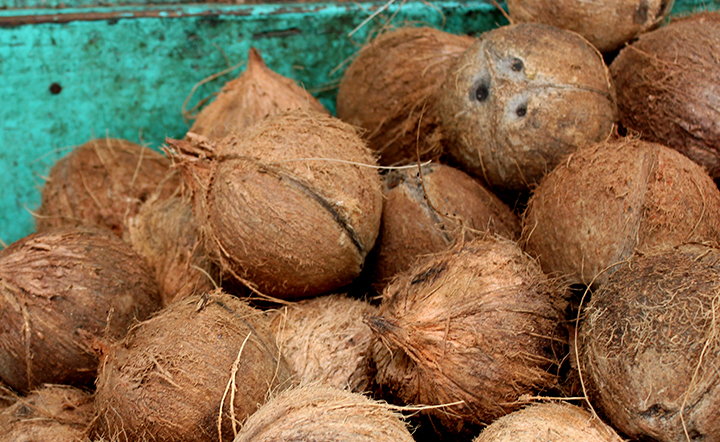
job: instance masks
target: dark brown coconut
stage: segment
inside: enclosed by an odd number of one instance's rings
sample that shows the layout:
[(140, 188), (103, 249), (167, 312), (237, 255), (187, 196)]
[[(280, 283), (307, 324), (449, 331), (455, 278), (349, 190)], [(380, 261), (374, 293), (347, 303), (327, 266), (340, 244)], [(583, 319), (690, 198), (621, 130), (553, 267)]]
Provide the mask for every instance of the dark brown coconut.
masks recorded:
[(362, 48), (344, 74), (338, 90), (337, 103), (337, 116), (343, 120), (368, 131), (364, 134), (370, 148), (380, 154), (380, 163), (390, 165), (417, 161), (417, 149), (423, 159), (438, 158), (441, 152), (440, 137), (438, 130), (439, 116), (430, 99), (444, 81), (450, 63), (471, 45), (473, 37), (455, 35), (427, 27), (407, 27), (383, 33)]
[(521, 395), (534, 394), (555, 384), (557, 378), (548, 371), (558, 363), (552, 349), (564, 313), (565, 300), (536, 264), (509, 240), (491, 238), (475, 240), (455, 249), (439, 254), (402, 274), (386, 288), (378, 317), (368, 317), (367, 322), (380, 340), (372, 349), (377, 369), (376, 379), (384, 396), (415, 405), (450, 406), (423, 411), (434, 420), (436, 428), (443, 428), (450, 434), (475, 435), (480, 426), (521, 407), (518, 401)]
[(622, 139), (594, 145), (577, 151), (547, 176), (534, 193), (523, 216), (523, 236), (521, 242), (528, 253), (537, 257), (545, 272), (565, 276), (572, 283), (601, 285), (614, 270), (614, 266), (631, 256), (634, 251), (646, 251), (656, 247), (671, 247), (687, 241), (720, 240), (720, 190), (702, 168), (674, 150), (661, 145), (633, 139)]
[(623, 126), (641, 133), (643, 138), (672, 147), (706, 168), (713, 178), (720, 178), (720, 77), (716, 74), (720, 69), (720, 60), (717, 56), (720, 51), (720, 12), (696, 14), (686, 19), (676, 20), (664, 27), (641, 36), (639, 40), (622, 50), (609, 67), (617, 87), (620, 119)]
[(379, 230), (382, 205), (381, 183), (374, 158), (354, 129), (336, 118), (322, 114), (292, 111), (269, 117), (246, 131), (241, 137), (231, 136), (215, 143), (194, 135), (189, 142), (168, 140), (194, 189), (194, 213), (208, 240), (208, 250), (219, 262), (226, 273), (250, 282), (265, 294), (282, 298), (298, 298), (316, 295), (348, 284), (360, 273), (367, 253), (373, 246)]
[(576, 32), (585, 38), (602, 52), (609, 52), (617, 49), (640, 34), (658, 26), (670, 13), (674, 0), (614, 0), (598, 2), (590, 2), (582, 0), (550, 0), (546, 1), (518, 0), (507, 0), (509, 15), (515, 22), (537, 22)]
[(135, 321), (144, 319), (161, 307), (157, 285), (144, 260), (127, 244), (104, 229), (75, 228), (71, 229), (57, 229), (30, 235), (0, 251), (0, 378), (17, 391), (25, 391), (45, 383), (91, 384), (96, 375), (98, 360), (97, 352), (105, 339), (121, 339)]
[(563, 158), (581, 146), (605, 139), (612, 133), (617, 116), (614, 92), (609, 73), (601, 55), (590, 43), (575, 33), (540, 24), (519, 24), (497, 28), (485, 33), (454, 62), (438, 96), (438, 105), (448, 154), (467, 172), (483, 179), (495, 190), (522, 191), (532, 187)]
[(148, 440), (181, 442), (232, 441), (237, 427), (263, 403), (270, 392), (291, 386), (292, 372), (276, 346), (264, 314), (237, 298), (221, 292), (213, 292), (204, 296), (197, 295), (175, 301), (154, 317), (133, 328), (123, 342), (111, 347), (100, 369), (95, 400), (96, 418), (93, 427), (93, 435), (120, 442), (130, 442)]
[(402, 416), (386, 404), (371, 399), (363, 395), (327, 386), (315, 385), (308, 385), (286, 390), (276, 397), (269, 401), (247, 420), (233, 442), (289, 442), (293, 441), (326, 442), (344, 441), (349, 442), (413, 442), (413, 438), (403, 421)]
[(227, 82), (217, 97), (198, 114), (189, 132), (213, 139), (220, 139), (230, 134), (239, 132), (272, 114), (293, 109), (305, 109), (325, 113), (329, 113), (321, 103), (293, 80), (280, 75), (267, 67), (257, 49), (251, 48), (248, 54), (248, 62), (246, 70), (237, 78)]
[(634, 256), (619, 268), (590, 300), (580, 330), (580, 346), (583, 378), (593, 405), (607, 417), (613, 426), (633, 439), (680, 442), (720, 440), (720, 337), (718, 323), (720, 316), (720, 248), (689, 243), (675, 248)]

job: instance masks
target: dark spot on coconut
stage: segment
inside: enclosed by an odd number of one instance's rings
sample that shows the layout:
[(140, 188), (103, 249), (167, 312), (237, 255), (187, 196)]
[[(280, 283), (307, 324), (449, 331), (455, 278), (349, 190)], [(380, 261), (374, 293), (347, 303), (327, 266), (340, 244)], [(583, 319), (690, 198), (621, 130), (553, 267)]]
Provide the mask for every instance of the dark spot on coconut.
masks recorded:
[(54, 95), (59, 95), (62, 90), (62, 88), (60, 84), (58, 83), (52, 83), (49, 88), (49, 91)]
[(403, 182), (404, 182), (404, 177), (402, 174), (394, 173), (388, 173), (386, 176), (386, 184), (388, 188), (389, 189), (393, 189), (395, 188)]
[(526, 116), (527, 112), (527, 105), (528, 104), (524, 103), (517, 107), (516, 111), (516, 115), (521, 118)]
[(518, 58), (513, 58), (511, 64), (511, 69), (516, 72), (520, 72), (524, 69), (524, 65), (523, 61)]
[(634, 17), (634, 21), (639, 24), (642, 24), (646, 22), (648, 18), (649, 6), (646, 0), (641, 0), (639, 5), (635, 13)]
[(489, 93), (489, 86), (484, 83), (480, 83), (482, 84), (478, 85), (475, 91), (475, 97), (479, 102), (483, 102), (488, 99)]
[(662, 405), (658, 404), (654, 404), (645, 411), (640, 414), (644, 417), (653, 418), (658, 418), (662, 419), (667, 417), (674, 413), (665, 409)]
[(692, 429), (688, 430), (688, 435), (691, 440), (696, 441), (701, 441), (705, 438), (704, 437), (700, 432), (695, 429)]
[(411, 285), (414, 285), (427, 282), (427, 283), (431, 283), (437, 280), (438, 276), (442, 274), (446, 269), (445, 263), (438, 263), (423, 272), (419, 274), (411, 281)]

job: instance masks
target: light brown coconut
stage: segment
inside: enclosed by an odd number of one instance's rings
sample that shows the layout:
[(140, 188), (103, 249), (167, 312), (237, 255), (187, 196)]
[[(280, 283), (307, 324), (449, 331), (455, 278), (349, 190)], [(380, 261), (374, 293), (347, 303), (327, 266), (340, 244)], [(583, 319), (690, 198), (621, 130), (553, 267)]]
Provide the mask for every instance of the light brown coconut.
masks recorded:
[(557, 377), (549, 371), (558, 363), (552, 344), (558, 339), (566, 301), (556, 286), (514, 242), (499, 238), (480, 238), (452, 250), (438, 254), (399, 276), (384, 292), (378, 316), (367, 318), (367, 323), (380, 340), (372, 348), (377, 370), (376, 380), (384, 397), (407, 404), (437, 406), (422, 412), (432, 418), (435, 427), (453, 435), (475, 435), (480, 427), (520, 407), (519, 397), (533, 394), (554, 386)]
[(379, 154), (381, 164), (392, 165), (417, 161), (416, 151), (420, 152), (421, 159), (437, 159), (441, 153), (440, 136), (438, 129), (439, 117), (430, 97), (435, 93), (444, 80), (451, 62), (470, 46), (475, 39), (468, 36), (459, 36), (428, 27), (405, 27), (382, 33), (363, 47), (343, 75), (337, 95), (337, 114), (339, 118), (368, 131), (364, 134), (370, 148)]
[(507, 4), (510, 17), (516, 22), (537, 22), (576, 32), (585, 38), (602, 52), (609, 52), (619, 48), (639, 35), (656, 27), (669, 15), (675, 0), (607, 0), (600, 2), (581, 0), (551, 0), (547, 1), (517, 0), (508, 0)]
[(194, 190), (194, 212), (201, 228), (206, 235), (208, 250), (227, 274), (253, 285), (264, 294), (285, 299), (307, 297), (330, 291), (348, 284), (360, 274), (366, 255), (373, 246), (379, 230), (382, 207), (381, 181), (374, 158), (354, 129), (336, 118), (322, 114), (302, 111), (291, 111), (269, 117), (246, 131), (241, 137), (230, 136), (216, 143), (199, 136), (190, 137), (190, 141), (167, 140)]
[(485, 33), (454, 62), (438, 95), (438, 106), (447, 153), (465, 171), (484, 180), (495, 191), (525, 191), (534, 186), (566, 156), (579, 147), (608, 138), (613, 131), (617, 116), (614, 91), (608, 70), (601, 55), (590, 43), (575, 33), (540, 24), (526, 23), (500, 27)]
[(200, 111), (188, 132), (205, 136), (211, 139), (218, 140), (232, 133), (238, 133), (270, 115), (293, 109), (305, 109), (329, 114), (326, 108), (315, 98), (293, 80), (276, 73), (267, 67), (257, 49), (249, 49), (247, 67), (241, 75), (225, 84), (215, 100)]
[(592, 284), (597, 287), (603, 284), (614, 270), (616, 265), (631, 256), (634, 251), (646, 251), (656, 247), (671, 247), (687, 241), (720, 240), (720, 190), (702, 168), (674, 150), (661, 145), (628, 138), (601, 143), (579, 150), (555, 169), (536, 189), (523, 216), (523, 234), (521, 242), (528, 253), (537, 257), (545, 272), (564, 276), (572, 283)]
[(720, 51), (720, 12), (695, 14), (685, 19), (674, 19), (669, 25), (643, 35), (635, 42), (622, 50), (611, 64), (610, 70), (617, 87), (620, 122), (627, 128), (641, 133), (643, 138), (672, 147), (706, 168), (713, 178), (720, 178), (720, 79), (715, 73), (720, 71), (720, 60), (717, 56)]
[(583, 378), (594, 407), (603, 413), (614, 427), (633, 439), (675, 442), (720, 440), (720, 327), (720, 250), (715, 245), (687, 244), (672, 248), (635, 255), (620, 267), (599, 290), (593, 293), (581, 323), (579, 344)]
[(403, 420), (402, 416), (385, 403), (374, 400), (361, 394), (322, 385), (311, 384), (285, 390), (281, 394), (269, 401), (247, 420), (233, 442), (286, 442), (297, 441), (320, 442), (413, 442), (413, 438)]
[(107, 138), (92, 140), (75, 148), (67, 155), (55, 163), (42, 190), (42, 202), (35, 215), (37, 231), (44, 231), (52, 228), (85, 225), (107, 227), (119, 236), (123, 236), (124, 218), (135, 215), (144, 201), (157, 191), (165, 197), (175, 192), (180, 184), (178, 175), (170, 171), (170, 161), (158, 152), (125, 140)]
[(95, 379), (98, 362), (98, 352), (106, 339), (121, 339), (135, 321), (145, 319), (162, 306), (157, 285), (144, 260), (127, 244), (104, 229), (71, 228), (51, 230), (27, 236), (0, 251), (0, 378), (17, 391), (23, 392), (45, 383), (90, 384)]
[(175, 301), (152, 318), (133, 328), (124, 341), (112, 346), (103, 362), (99, 373), (95, 398), (96, 417), (93, 427), (93, 435), (119, 442), (130, 442), (148, 440), (181, 442), (232, 441), (239, 423), (257, 410), (271, 392), (290, 387), (293, 373), (276, 346), (267, 320), (262, 313), (236, 297), (217, 291), (202, 295), (196, 295)]

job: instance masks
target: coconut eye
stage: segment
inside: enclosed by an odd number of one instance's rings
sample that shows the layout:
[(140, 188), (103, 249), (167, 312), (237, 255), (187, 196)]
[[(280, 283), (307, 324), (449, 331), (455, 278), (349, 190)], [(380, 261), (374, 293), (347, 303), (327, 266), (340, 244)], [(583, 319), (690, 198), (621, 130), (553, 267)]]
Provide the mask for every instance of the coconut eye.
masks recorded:
[(477, 88), (476, 93), (476, 97), (478, 101), (482, 102), (484, 101), (488, 98), (489, 94), (489, 89), (488, 85), (484, 84), (480, 84)]
[(516, 110), (516, 114), (517, 116), (522, 118), (522, 117), (526, 116), (527, 112), (527, 104), (521, 104)]
[(511, 63), (511, 69), (516, 72), (520, 72), (524, 69), (524, 65), (523, 61), (518, 58), (514, 58)]

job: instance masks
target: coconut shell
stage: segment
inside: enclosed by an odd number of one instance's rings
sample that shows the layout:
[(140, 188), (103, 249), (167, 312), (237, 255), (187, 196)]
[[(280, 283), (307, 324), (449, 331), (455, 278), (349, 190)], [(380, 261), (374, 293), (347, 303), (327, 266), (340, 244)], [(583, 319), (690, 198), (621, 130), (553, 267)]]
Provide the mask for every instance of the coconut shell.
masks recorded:
[(307, 297), (330, 291), (348, 284), (358, 276), (379, 232), (382, 204), (381, 182), (374, 158), (354, 129), (336, 118), (317, 113), (293, 111), (269, 117), (246, 131), (242, 137), (229, 136), (216, 144), (202, 137), (193, 137), (190, 142), (168, 140), (193, 189), (194, 212), (202, 231), (206, 234), (208, 251), (220, 264), (224, 272), (243, 282), (247, 281), (266, 295), (287, 299)]
[(554, 170), (536, 189), (523, 216), (523, 234), (521, 242), (528, 253), (537, 257), (545, 272), (564, 276), (572, 283), (592, 284), (596, 287), (601, 286), (613, 272), (616, 265), (631, 256), (634, 251), (645, 251), (658, 247), (671, 247), (687, 241), (720, 240), (720, 190), (702, 168), (674, 150), (661, 145), (628, 138), (598, 144), (579, 150)]
[(720, 249), (712, 245), (688, 244), (674, 248), (635, 255), (619, 268), (600, 289), (592, 295), (581, 324), (579, 342), (583, 378), (594, 407), (605, 415), (613, 426), (633, 439), (680, 442), (689, 440), (720, 441), (720, 383), (717, 375), (720, 369), (720, 337), (717, 320), (720, 316)]
[(339, 87), (337, 98), (337, 114), (339, 118), (368, 131), (364, 134), (370, 148), (379, 154), (381, 164), (390, 165), (417, 161), (417, 150), (422, 160), (438, 158), (441, 152), (438, 114), (430, 99), (444, 81), (450, 63), (472, 44), (474, 38), (452, 34), (428, 27), (406, 27), (383, 33), (363, 46), (344, 74)]
[(94, 436), (124, 442), (143, 440), (185, 442), (232, 441), (236, 427), (263, 403), (270, 392), (290, 387), (293, 373), (276, 346), (267, 320), (262, 313), (236, 297), (217, 291), (204, 296), (196, 295), (175, 301), (152, 318), (133, 328), (123, 342), (111, 347), (99, 373), (95, 402), (96, 418), (93, 428)]
[(293, 109), (303, 109), (329, 114), (326, 108), (315, 98), (293, 80), (276, 73), (267, 67), (257, 49), (251, 48), (248, 54), (248, 62), (246, 70), (237, 78), (226, 83), (216, 98), (198, 114), (189, 132), (212, 139), (218, 140), (232, 133), (238, 133), (270, 115)]
[(447, 154), (465, 171), (484, 180), (495, 191), (525, 191), (534, 186), (566, 156), (582, 146), (606, 139), (613, 131), (617, 116), (614, 91), (608, 70), (601, 55), (590, 43), (575, 33), (540, 24), (525, 23), (500, 27), (484, 33), (454, 62), (437, 96)]
[(121, 339), (135, 321), (145, 319), (162, 306), (157, 285), (144, 260), (127, 244), (104, 229), (71, 228), (52, 230), (27, 236), (0, 251), (0, 378), (17, 391), (25, 391), (45, 383), (55, 383), (84, 385), (92, 383), (96, 375), (99, 351), (105, 339)]
[(720, 71), (720, 59), (716, 56), (720, 51), (720, 12), (697, 14), (681, 20), (674, 20), (669, 25), (641, 36), (638, 41), (623, 49), (611, 64), (610, 70), (617, 86), (620, 121), (627, 128), (639, 132), (644, 139), (660, 143), (676, 149), (707, 169), (712, 178), (720, 178), (720, 78), (713, 73)]
[(123, 235), (124, 219), (137, 213), (142, 203), (157, 191), (164, 197), (169, 197), (180, 185), (178, 176), (170, 171), (170, 161), (158, 152), (125, 140), (107, 138), (92, 140), (77, 147), (53, 166), (42, 190), (42, 202), (36, 214), (36, 231), (43, 231), (57, 227), (69, 227), (81, 225), (90, 225), (108, 228), (119, 236)]
[(351, 442), (413, 442), (413, 438), (402, 419), (402, 415), (394, 411), (387, 404), (376, 401), (361, 394), (322, 385), (308, 385), (286, 390), (263, 406), (246, 421), (234, 442), (284, 442), (297, 441), (330, 442), (340, 441)]
[(434, 256), (402, 274), (385, 289), (378, 316), (368, 317), (367, 322), (380, 340), (372, 348), (377, 370), (376, 379), (383, 397), (413, 405), (446, 406), (422, 411), (435, 421), (434, 426), (452, 434), (465, 436), (477, 434), (479, 427), (521, 407), (518, 399), (523, 395), (533, 395), (554, 385), (557, 377), (549, 372), (558, 362), (552, 350), (564, 312), (566, 303), (553, 282), (549, 281), (539, 268), (514, 242), (498, 238), (475, 239), (463, 246)]

